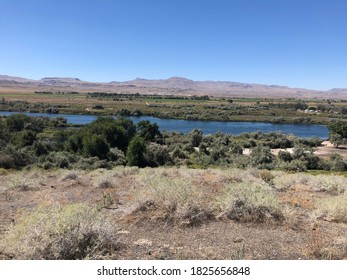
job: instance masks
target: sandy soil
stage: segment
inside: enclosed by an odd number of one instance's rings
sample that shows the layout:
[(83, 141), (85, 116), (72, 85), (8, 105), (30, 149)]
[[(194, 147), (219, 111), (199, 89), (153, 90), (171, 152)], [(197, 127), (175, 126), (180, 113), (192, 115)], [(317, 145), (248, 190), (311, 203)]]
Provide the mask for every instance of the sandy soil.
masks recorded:
[[(338, 148), (334, 147), (332, 143), (329, 141), (323, 141), (321, 146), (316, 148), (314, 152), (315, 155), (328, 159), (330, 155), (335, 153), (340, 155), (345, 159), (347, 159), (347, 146), (339, 146)], [(271, 151), (274, 155), (278, 155), (279, 151), (289, 151), (291, 154), (293, 151), (292, 147), (287, 149), (271, 149)], [(251, 153), (251, 149), (244, 149), (243, 152), (244, 155), (248, 155)]]

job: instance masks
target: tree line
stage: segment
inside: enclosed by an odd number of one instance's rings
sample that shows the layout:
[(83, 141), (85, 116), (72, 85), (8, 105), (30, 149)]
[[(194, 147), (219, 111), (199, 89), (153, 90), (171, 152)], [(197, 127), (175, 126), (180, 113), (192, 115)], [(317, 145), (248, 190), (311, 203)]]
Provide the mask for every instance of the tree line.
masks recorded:
[[(111, 168), (116, 165), (126, 165), (143, 167), (147, 166), (154, 167), (168, 165), (184, 165), (196, 168), (204, 168), (214, 166), (246, 168), (250, 166), (263, 169), (278, 169), (296, 171), (303, 171), (312, 169), (344, 171), (347, 167), (346, 161), (338, 154), (333, 155), (327, 160), (320, 158), (314, 154), (314, 149), (320, 145), (322, 140), (317, 138), (307, 139), (283, 134), (278, 132), (266, 133), (259, 132), (245, 133), (237, 136), (218, 132), (212, 135), (204, 135), (201, 130), (195, 129), (187, 134), (172, 132), (161, 131), (156, 123), (142, 121), (135, 125), (131, 120), (123, 117), (114, 118), (110, 117), (100, 117), (93, 122), (78, 128), (72, 128), (67, 125), (65, 119), (61, 118), (52, 119), (15, 114), (7, 117), (0, 118), (0, 168), (29, 168), (34, 165), (45, 169), (58, 168)], [(330, 126), (331, 138), (336, 146), (346, 144), (347, 123), (337, 123)], [(283, 150), (276, 156), (270, 151), (277, 148), (292, 148), (293, 152)], [(250, 149), (250, 155), (244, 155), (244, 149)]]

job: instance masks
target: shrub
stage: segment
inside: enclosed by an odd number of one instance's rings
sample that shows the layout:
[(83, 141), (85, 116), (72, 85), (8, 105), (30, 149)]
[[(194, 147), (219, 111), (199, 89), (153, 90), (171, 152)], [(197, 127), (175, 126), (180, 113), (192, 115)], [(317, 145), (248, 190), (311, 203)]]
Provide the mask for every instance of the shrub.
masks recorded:
[(283, 150), (279, 151), (278, 155), (279, 159), (285, 162), (288, 162), (292, 161), (293, 158), (290, 152), (286, 151), (281, 151)]
[(283, 162), (277, 165), (278, 169), (282, 170), (291, 171), (302, 172), (307, 170), (307, 162), (299, 160), (294, 160), (290, 162)]
[(80, 158), (73, 166), (74, 168), (79, 169), (85, 170), (92, 169), (94, 164), (99, 161), (99, 158), (97, 157), (91, 157), (89, 158)]
[(95, 186), (98, 188), (104, 189), (113, 188), (116, 186), (115, 182), (115, 178), (112, 178), (111, 176), (108, 176), (104, 177), (98, 177), (98, 180), (97, 178)]
[(153, 167), (162, 166), (168, 164), (172, 164), (172, 159), (170, 155), (166, 146), (154, 143), (151, 143), (146, 146), (145, 159), (148, 165)]
[(217, 201), (222, 215), (230, 219), (243, 222), (264, 222), (272, 220), (276, 221), (280, 221), (284, 218), (279, 205), (269, 186), (258, 183), (242, 182), (230, 185), (226, 193), (221, 196)]
[(33, 131), (29, 130), (23, 130), (23, 131), (16, 133), (13, 138), (12, 141), (15, 145), (21, 148), (22, 147), (29, 146), (33, 144), (36, 138), (36, 134)]
[(330, 170), (337, 171), (342, 171), (346, 170), (347, 166), (341, 155), (337, 154), (332, 154), (330, 157), (331, 167), (330, 165)]
[(116, 148), (111, 148), (108, 156), (109, 160), (113, 161), (115, 165), (126, 165), (126, 159), (124, 153), (120, 149)]
[(183, 150), (179, 147), (175, 147), (175, 148), (172, 153), (172, 157), (175, 158), (183, 159), (187, 159), (188, 157)]
[(323, 192), (327, 192), (333, 194), (340, 194), (346, 191), (347, 187), (347, 178), (343, 177), (344, 176), (323, 175), (316, 175), (311, 178), (309, 182), (310, 186), (316, 191)]
[(278, 190), (281, 191), (285, 191), (299, 184), (308, 184), (309, 179), (310, 181), (311, 176), (303, 174), (304, 173), (298, 173), (290, 174), (282, 172), (277, 172), (274, 177), (273, 182), (273, 187)]
[(97, 160), (97, 161), (93, 163), (92, 168), (93, 169), (101, 169), (99, 168), (107, 169), (111, 169), (115, 166), (114, 165), (113, 163), (109, 161), (104, 159), (105, 160)]
[(15, 168), (16, 166), (14, 159), (9, 155), (2, 152), (0, 152), (0, 168), (8, 169)]
[(318, 202), (318, 207), (319, 211), (322, 211), (326, 217), (326, 219), (330, 221), (347, 223), (347, 192), (346, 192), (342, 195), (340, 195), (335, 197), (323, 199)]
[(31, 118), (30, 117), (23, 114), (14, 114), (7, 117), (6, 122), (8, 128), (10, 132), (17, 132), (22, 131), (27, 123), (29, 123)]
[(142, 167), (146, 166), (146, 163), (144, 155), (146, 150), (145, 140), (138, 136), (135, 136), (130, 143), (127, 151), (126, 156), (127, 161), (130, 166), (137, 166)]
[(77, 180), (79, 177), (77, 173), (75, 172), (70, 172), (64, 176), (62, 180), (62, 181), (71, 180)]
[(260, 170), (259, 174), (262, 180), (269, 184), (273, 182), (274, 176), (270, 171), (266, 170)]
[(54, 151), (60, 150), (58, 147), (57, 143), (50, 139), (39, 139), (34, 142), (33, 148), (36, 156), (38, 156), (47, 155), (49, 152)]
[(83, 155), (86, 157), (92, 157), (96, 156), (100, 158), (101, 159), (106, 159), (109, 151), (110, 147), (106, 140), (104, 136), (100, 135), (95, 135), (95, 134), (89, 137), (85, 137), (83, 140)]
[(243, 153), (243, 149), (241, 145), (237, 144), (234, 142), (229, 145), (230, 151), (232, 154), (237, 155), (242, 155)]
[(146, 141), (152, 141), (160, 143), (162, 142), (162, 135), (157, 124), (155, 123), (153, 123), (153, 124), (148, 121), (141, 121), (137, 124), (137, 128), (140, 136), (141, 137)]
[(133, 214), (137, 215), (141, 219), (150, 219), (162, 221), (168, 224), (177, 224), (185, 226), (196, 226), (207, 220), (212, 219), (214, 216), (206, 203), (203, 208), (201, 201), (203, 197), (194, 186), (193, 187), (190, 181), (183, 178), (179, 179), (160, 176), (147, 176), (143, 179), (144, 183), (142, 192), (138, 194), (139, 203), (138, 207), (134, 210)]
[(53, 205), (49, 206), (45, 205), (37, 208), (30, 212), (21, 215), (14, 226), (10, 229), (1, 242), (0, 247), (2, 251), (8, 255), (12, 255), (14, 259), (58, 259), (63, 260), (86, 259), (99, 259), (104, 257), (113, 255), (120, 247), (113, 225), (108, 219), (94, 208), (81, 204), (74, 204), (69, 206)]
[(251, 165), (261, 169), (271, 169), (273, 168), (272, 164), (274, 160), (274, 157), (271, 152), (271, 149), (268, 147), (256, 146), (258, 147), (253, 148), (250, 155), (250, 161)]
[[(42, 157), (41, 160), (42, 164), (40, 165), (46, 165), (45, 169), (50, 169), (47, 167), (52, 166), (49, 168), (71, 168), (72, 165), (76, 162), (77, 162), (79, 157), (73, 154), (69, 154), (68, 152), (51, 152), (50, 154), (45, 157)], [(51, 164), (46, 164), (49, 163)]]
[(330, 139), (332, 143), (336, 146), (342, 145), (347, 143), (347, 122), (338, 122), (328, 126), (330, 133)]
[(194, 147), (198, 147), (200, 144), (202, 140), (203, 136), (202, 130), (198, 129), (195, 129), (189, 133), (189, 135), (191, 138), (191, 143), (193, 146)]
[(20, 151), (11, 145), (6, 145), (6, 146), (0, 153), (0, 167), (5, 168), (18, 168), (32, 164), (34, 162), (34, 158), (27, 153)]

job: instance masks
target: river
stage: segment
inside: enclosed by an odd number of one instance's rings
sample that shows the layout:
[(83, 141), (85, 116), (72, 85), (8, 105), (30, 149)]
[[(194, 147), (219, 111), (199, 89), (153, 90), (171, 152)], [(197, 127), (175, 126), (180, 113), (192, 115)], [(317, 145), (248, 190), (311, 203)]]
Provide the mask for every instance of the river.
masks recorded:
[[(130, 117), (133, 122), (137, 123), (143, 120), (148, 120), (157, 123), (161, 130), (182, 132), (183, 133), (187, 133), (191, 131), (195, 128), (201, 129), (204, 134), (212, 134), (219, 131), (225, 133), (236, 135), (246, 132), (251, 132), (260, 131), (266, 133), (280, 131), (286, 134), (292, 134), (296, 136), (305, 138), (318, 137), (322, 139), (327, 139), (329, 132), (326, 125), (300, 124), (282, 124), (259, 122), (232, 122), (210, 121), (179, 120), (177, 119), (162, 119), (149, 116), (143, 116), (139, 117)], [(89, 123), (96, 120), (97, 116), (91, 115), (55, 114), (37, 113), (25, 113), (24, 114), (31, 116), (40, 116), (52, 118), (59, 117), (66, 118), (68, 123), (81, 125)], [(0, 111), (0, 115), (8, 116), (19, 112), (14, 112)]]

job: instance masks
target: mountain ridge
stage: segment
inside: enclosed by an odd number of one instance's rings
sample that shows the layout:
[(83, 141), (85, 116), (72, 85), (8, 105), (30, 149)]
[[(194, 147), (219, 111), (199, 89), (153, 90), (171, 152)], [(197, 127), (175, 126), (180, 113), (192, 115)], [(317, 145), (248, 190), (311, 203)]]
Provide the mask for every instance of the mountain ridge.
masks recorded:
[(71, 90), (84, 92), (91, 91), (98, 91), (128, 93), (155, 94), (198, 95), (247, 97), (251, 97), (306, 98), (347, 98), (347, 89), (343, 88), (334, 88), (326, 91), (301, 88), (293, 88), (282, 85), (265, 85), (253, 83), (247, 83), (227, 81), (214, 81), (210, 80), (200, 81), (196, 81), (182, 77), (174, 76), (167, 79), (149, 79), (137, 78), (132, 80), (126, 81), (96, 82), (84, 81), (75, 77), (46, 77), (36, 80), (19, 77), (4, 75), (0, 75), (0, 88), (3, 92), (7, 89), (16, 90), (60, 90), (58, 91)]

